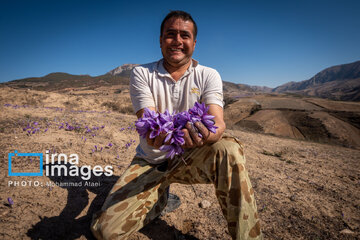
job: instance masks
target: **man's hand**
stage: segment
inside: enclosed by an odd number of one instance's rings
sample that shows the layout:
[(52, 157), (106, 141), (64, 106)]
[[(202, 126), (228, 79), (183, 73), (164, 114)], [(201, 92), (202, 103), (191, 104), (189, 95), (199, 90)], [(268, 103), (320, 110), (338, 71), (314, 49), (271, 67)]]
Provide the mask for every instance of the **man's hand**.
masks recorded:
[(163, 145), (165, 144), (164, 141), (167, 135), (167, 133), (165, 132), (160, 133), (160, 135), (152, 139), (150, 137), (150, 132), (148, 132), (146, 138), (148, 145), (152, 146), (157, 149), (158, 149)]
[[(210, 132), (205, 125), (200, 122), (196, 122), (195, 124), (187, 123), (182, 131), (184, 132), (184, 137), (185, 143), (184, 148), (190, 148), (199, 147), (209, 143), (214, 143), (221, 139), (223, 133), (226, 127), (225, 123), (223, 119), (223, 108), (215, 104), (210, 104), (208, 113), (214, 116), (215, 127), (217, 125), (216, 133)], [(198, 133), (201, 133), (202, 138), (199, 137)]]
[(184, 133), (184, 137), (185, 143), (184, 147), (187, 148), (201, 147), (202, 146), (207, 142), (207, 138), (209, 137), (210, 133), (208, 129), (200, 122), (196, 122), (194, 125), (192, 122), (188, 122), (185, 126), (186, 127), (182, 130)]

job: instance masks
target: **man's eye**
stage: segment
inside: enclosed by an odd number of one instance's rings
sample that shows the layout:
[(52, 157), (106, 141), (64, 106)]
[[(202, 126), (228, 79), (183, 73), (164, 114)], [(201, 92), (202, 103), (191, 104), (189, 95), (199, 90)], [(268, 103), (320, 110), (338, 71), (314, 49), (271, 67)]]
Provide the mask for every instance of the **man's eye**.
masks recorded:
[(190, 37), (188, 34), (184, 34), (183, 33), (182, 38), (186, 39)]

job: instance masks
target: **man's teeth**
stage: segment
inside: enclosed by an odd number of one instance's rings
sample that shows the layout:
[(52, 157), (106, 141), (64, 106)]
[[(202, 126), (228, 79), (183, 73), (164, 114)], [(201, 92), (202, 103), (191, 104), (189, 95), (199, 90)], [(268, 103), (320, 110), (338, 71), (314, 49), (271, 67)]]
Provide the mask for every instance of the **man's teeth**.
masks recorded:
[(180, 53), (181, 49), (177, 49), (171, 48), (171, 51), (179, 51)]

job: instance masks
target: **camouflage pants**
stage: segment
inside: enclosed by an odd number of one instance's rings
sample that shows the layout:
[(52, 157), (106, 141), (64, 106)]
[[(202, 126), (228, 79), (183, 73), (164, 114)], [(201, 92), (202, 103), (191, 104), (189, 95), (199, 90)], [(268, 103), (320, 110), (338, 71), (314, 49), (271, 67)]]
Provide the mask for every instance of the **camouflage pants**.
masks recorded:
[(216, 195), (228, 224), (229, 231), (233, 239), (262, 239), (254, 194), (245, 166), (245, 159), (242, 145), (233, 136), (225, 136), (216, 143), (191, 150), (184, 154), (186, 165), (180, 160), (170, 161), (157, 165), (151, 165), (142, 159), (135, 157), (129, 167), (112, 188), (100, 212), (94, 214), (91, 229), (96, 239), (126, 239), (132, 233), (138, 230), (158, 216), (167, 204), (166, 189), (171, 183), (195, 184), (200, 183), (213, 183), (216, 189)]

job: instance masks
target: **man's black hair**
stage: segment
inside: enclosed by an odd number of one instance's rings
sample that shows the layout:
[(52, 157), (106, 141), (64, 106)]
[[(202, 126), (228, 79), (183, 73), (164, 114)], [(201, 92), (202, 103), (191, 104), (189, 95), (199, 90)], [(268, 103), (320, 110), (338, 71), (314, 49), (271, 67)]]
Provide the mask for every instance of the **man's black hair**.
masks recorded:
[(161, 24), (161, 29), (160, 36), (162, 36), (165, 23), (165, 22), (171, 18), (175, 18), (177, 19), (179, 18), (185, 21), (190, 21), (193, 23), (194, 27), (193, 33), (194, 37), (194, 41), (196, 39), (197, 35), (197, 26), (195, 22), (189, 13), (188, 13), (184, 11), (178, 10), (174, 10), (176, 11), (171, 11), (164, 19)]

